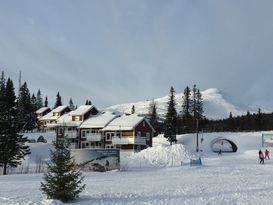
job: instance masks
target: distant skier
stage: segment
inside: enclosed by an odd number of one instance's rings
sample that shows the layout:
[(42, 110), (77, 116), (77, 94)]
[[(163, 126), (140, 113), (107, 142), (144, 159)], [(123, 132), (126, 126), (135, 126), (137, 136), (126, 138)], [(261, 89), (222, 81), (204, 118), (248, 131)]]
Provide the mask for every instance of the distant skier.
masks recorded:
[(106, 160), (106, 165), (105, 163), (106, 171), (110, 170), (109, 169), (109, 162), (110, 161)]
[(260, 149), (259, 151), (258, 155), (259, 153), (260, 164), (264, 164), (264, 155), (262, 151)]
[(221, 155), (222, 154), (222, 150), (220, 149), (218, 153), (218, 155)]
[(265, 149), (265, 160), (266, 158), (270, 159), (269, 156), (269, 150), (267, 149)]

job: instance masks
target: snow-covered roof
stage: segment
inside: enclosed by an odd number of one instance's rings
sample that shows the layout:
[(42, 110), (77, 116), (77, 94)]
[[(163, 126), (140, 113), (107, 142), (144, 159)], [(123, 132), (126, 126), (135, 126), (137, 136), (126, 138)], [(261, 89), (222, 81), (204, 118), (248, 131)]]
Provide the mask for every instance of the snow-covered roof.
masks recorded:
[(70, 113), (72, 112), (65, 114), (58, 118), (56, 125), (59, 126), (71, 127), (75, 127), (79, 126), (82, 122), (83, 121), (72, 121), (72, 117)]
[(122, 116), (115, 119), (111, 122), (104, 128), (101, 130), (106, 131), (123, 130), (133, 130), (140, 122), (144, 120), (149, 123), (145, 118), (134, 114), (131, 115), (122, 115)]
[(48, 107), (43, 107), (39, 109), (35, 112), (38, 114), (42, 113), (51, 108)]
[(40, 118), (40, 120), (56, 120), (60, 117), (58, 116), (53, 116), (53, 112), (52, 111), (48, 113), (47, 114)]
[(69, 106), (63, 105), (63, 106), (59, 106), (56, 108), (51, 111), (53, 112), (61, 112)]
[(54, 109), (50, 112), (44, 116), (39, 119), (42, 120), (56, 120), (61, 116), (53, 116), (53, 113), (59, 112), (57, 113), (61, 112), (69, 106), (58, 106), (58, 107)]
[(85, 121), (81, 124), (80, 128), (103, 128), (108, 125), (111, 121), (118, 117), (118, 116), (110, 112), (104, 112), (106, 113), (101, 113), (97, 115), (91, 117)]
[(83, 115), (94, 107), (93, 105), (84, 105), (80, 106), (75, 110), (71, 112), (70, 113), (71, 116), (76, 116)]

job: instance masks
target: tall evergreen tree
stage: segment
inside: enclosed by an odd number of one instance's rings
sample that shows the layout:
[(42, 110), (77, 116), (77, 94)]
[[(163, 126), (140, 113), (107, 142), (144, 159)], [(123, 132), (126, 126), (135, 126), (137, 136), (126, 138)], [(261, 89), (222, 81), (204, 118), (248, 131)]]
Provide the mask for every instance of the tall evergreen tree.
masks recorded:
[(203, 119), (204, 115), (203, 117), (204, 110), (203, 112), (203, 100), (202, 95), (199, 89), (197, 89), (196, 98), (196, 117), (199, 121)]
[(33, 94), (32, 93), (31, 100), (31, 104), (32, 108), (34, 111), (34, 112), (38, 110), (37, 104), (37, 100), (35, 95)]
[(152, 100), (149, 107), (149, 114), (148, 112), (150, 122), (154, 129), (155, 129), (156, 133), (155, 135), (159, 134), (158, 133), (158, 121), (157, 106), (156, 102), (153, 100)]
[(48, 97), (46, 96), (44, 104), (45, 107), (48, 107)]
[(92, 104), (91, 100), (89, 100), (87, 99), (85, 103), (85, 105), (92, 105)]
[(184, 90), (184, 94), (182, 104), (182, 115), (183, 125), (186, 133), (188, 133), (190, 131), (191, 119), (191, 115), (190, 115), (192, 104), (191, 95), (191, 91), (189, 87), (187, 86)]
[(259, 107), (258, 110), (255, 121), (257, 122), (255, 123), (257, 128), (257, 130), (262, 130), (263, 128), (263, 119), (262, 115), (261, 110)]
[(57, 108), (58, 106), (62, 106), (62, 100), (60, 95), (59, 92), (58, 92), (56, 96), (56, 100), (54, 108)]
[(176, 106), (175, 97), (174, 95), (175, 91), (173, 87), (171, 87), (170, 92), (169, 98), (168, 105), (165, 122), (164, 123), (164, 137), (167, 138), (170, 143), (171, 146), (174, 141), (176, 144), (177, 140), (176, 138), (177, 130), (177, 112), (175, 106)]
[(133, 105), (131, 109), (131, 114), (135, 114), (135, 106)]
[(79, 170), (76, 169), (76, 166), (71, 156), (70, 151), (68, 144), (63, 141), (58, 141), (60, 142), (54, 144), (54, 152), (52, 149), (50, 155), (51, 161), (48, 165), (48, 172), (44, 176), (44, 182), (41, 183), (41, 190), (46, 194), (48, 199), (56, 199), (60, 200), (64, 202), (68, 202), (73, 200), (79, 197), (80, 192), (84, 191), (85, 185), (81, 185), (84, 178)]
[(36, 96), (36, 106), (37, 110), (41, 108), (42, 106), (43, 108), (43, 102), (42, 95), (40, 89), (39, 89)]
[(197, 89), (195, 84), (194, 84), (192, 92), (192, 102), (191, 113), (193, 117), (194, 121), (196, 121), (197, 117)]
[(235, 131), (235, 122), (231, 111), (229, 116), (228, 123), (228, 130), (231, 131)]
[(16, 98), (15, 94), (12, 80), (8, 79), (4, 90), (0, 90), (0, 130), (0, 164), (3, 168), (3, 174), (6, 175), (8, 166), (12, 167), (16, 167), (20, 164), (22, 159), (28, 154), (30, 154), (29, 147), (25, 145), (27, 138), (22, 136), (18, 134), (19, 130), (17, 115), (18, 115), (16, 107)]
[(75, 108), (72, 98), (70, 98), (69, 102), (69, 106), (70, 110), (75, 110)]
[(30, 95), (29, 90), (27, 86), (27, 83), (26, 82), (21, 86), (17, 102), (18, 114), (18, 120), (21, 131), (28, 131), (34, 129), (36, 126), (37, 119), (36, 117), (34, 105), (32, 104)]

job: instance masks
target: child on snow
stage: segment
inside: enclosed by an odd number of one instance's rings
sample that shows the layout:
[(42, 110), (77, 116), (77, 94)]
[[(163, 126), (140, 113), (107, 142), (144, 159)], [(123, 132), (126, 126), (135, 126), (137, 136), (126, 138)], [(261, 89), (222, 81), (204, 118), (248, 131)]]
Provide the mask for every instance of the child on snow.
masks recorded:
[(259, 151), (258, 155), (259, 153), (260, 165), (261, 163), (264, 164), (264, 155), (262, 151), (260, 149)]
[(267, 149), (265, 149), (265, 160), (266, 158), (270, 159), (269, 156), (269, 150)]

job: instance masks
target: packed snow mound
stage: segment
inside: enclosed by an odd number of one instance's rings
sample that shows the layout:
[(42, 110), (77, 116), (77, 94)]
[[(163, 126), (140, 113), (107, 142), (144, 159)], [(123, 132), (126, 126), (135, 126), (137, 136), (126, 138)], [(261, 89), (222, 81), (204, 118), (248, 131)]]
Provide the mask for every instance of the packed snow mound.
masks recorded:
[[(219, 89), (215, 88), (211, 88), (201, 92), (204, 104), (204, 113), (207, 118), (212, 119), (218, 119), (227, 118), (231, 111), (234, 117), (239, 115), (246, 114), (247, 110), (252, 110), (246, 106), (238, 106), (233, 104), (226, 99), (224, 95)], [(132, 106), (135, 105), (135, 112), (138, 114), (148, 114), (151, 101), (151, 100), (143, 101), (132, 103), (114, 105), (104, 109), (112, 112), (131, 113)], [(168, 95), (160, 98), (154, 99), (157, 105), (157, 111), (160, 117), (164, 117), (167, 110), (167, 103), (169, 99)], [(177, 104), (177, 112), (181, 111), (182, 101), (183, 97), (183, 93), (177, 93), (175, 97)]]
[(128, 169), (148, 167), (166, 167), (181, 166), (181, 163), (189, 162), (192, 157), (192, 155), (186, 151), (185, 146), (181, 144), (175, 144), (171, 146), (162, 144), (163, 145), (156, 145), (158, 146), (148, 148), (142, 151), (131, 156), (127, 157), (123, 160), (122, 166), (124, 166), (122, 168)]

